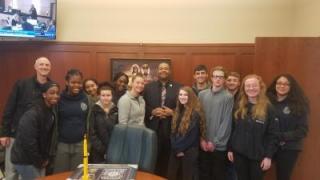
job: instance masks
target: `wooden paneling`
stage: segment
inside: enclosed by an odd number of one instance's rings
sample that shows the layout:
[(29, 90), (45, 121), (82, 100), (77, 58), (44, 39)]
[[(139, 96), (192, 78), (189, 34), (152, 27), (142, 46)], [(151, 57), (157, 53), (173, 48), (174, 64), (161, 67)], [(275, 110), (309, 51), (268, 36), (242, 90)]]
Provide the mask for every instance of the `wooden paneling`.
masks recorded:
[[(256, 38), (256, 48), (254, 64), (254, 72), (261, 75), (268, 84), (272, 81), (273, 77), (280, 73), (285, 73), (283, 72), (291, 73), (299, 82), (302, 86), (310, 101), (311, 108), (311, 112), (309, 120), (309, 132), (305, 142), (303, 151), (300, 155), (293, 174), (293, 180), (307, 180), (319, 179), (320, 175), (320, 162), (318, 161), (319, 157), (320, 143), (319, 137), (320, 117), (319, 106), (320, 108), (320, 84), (318, 79), (320, 67), (320, 38)], [(268, 179), (274, 179), (274, 169), (267, 174)]]
[[(285, 72), (292, 73), (303, 86), (310, 100), (311, 105), (310, 126), (310, 131), (305, 142), (305, 148), (299, 158), (294, 172), (294, 176), (293, 180), (310, 179), (317, 179), (320, 175), (319, 155), (320, 149), (320, 141), (318, 140), (320, 123), (320, 113), (317, 107), (320, 107), (320, 83), (317, 82), (320, 66), (320, 42), (319, 38), (257, 38), (256, 44), (216, 44), (194, 45), (190, 44), (186, 45), (176, 44), (130, 44), (108, 43), (84, 43), (40, 42), (0, 42), (0, 85), (1, 89), (0, 98), (0, 114), (3, 109), (6, 100), (12, 86), (15, 81), (20, 78), (31, 76), (34, 72), (33, 65), (35, 58), (41, 56), (47, 56), (53, 63), (52, 78), (63, 85), (66, 71), (70, 68), (77, 68), (81, 69), (86, 77), (94, 77), (101, 81), (106, 80), (110, 80), (110, 59), (115, 58), (170, 58), (172, 62), (173, 75), (173, 79), (187, 85), (192, 84), (192, 76), (193, 68), (199, 64), (203, 64), (207, 65), (209, 69), (217, 65), (222, 65), (231, 71), (237, 71), (244, 75), (251, 73), (256, 73), (261, 75), (267, 83), (270, 83), (273, 77), (277, 74)], [(274, 170), (267, 173), (267, 179), (274, 179)]]
[(33, 65), (34, 61), (37, 57), (44, 56), (48, 57), (52, 63), (52, 69), (51, 78), (60, 83), (63, 88), (64, 84), (64, 77), (68, 69), (73, 68), (77, 68), (81, 70), (85, 77), (94, 77), (99, 81), (110, 80), (111, 69), (109, 61), (113, 58), (157, 58), (155, 59), (167, 58), (171, 59), (172, 67), (172, 76), (174, 80), (186, 85), (191, 85), (193, 80), (192, 78), (193, 68), (200, 63), (207, 65), (209, 69), (214, 66), (219, 65), (225, 66), (228, 70), (235, 70), (241, 73), (247, 73), (252, 71), (252, 60), (254, 56), (254, 44), (205, 44), (201, 45), (183, 44), (135, 44), (113, 43), (88, 43), (54, 42), (0, 42), (0, 63), (1, 67), (0, 78), (1, 89), (0, 100), (0, 114), (2, 111), (8, 95), (13, 84), (17, 79), (30, 76), (34, 73)]
[(52, 79), (57, 81), (61, 84), (64, 84), (65, 75), (67, 71), (71, 68), (75, 68), (81, 70), (85, 78), (93, 75), (94, 73), (95, 75), (95, 69), (92, 68), (96, 65), (95, 61), (91, 61), (90, 52), (54, 52), (51, 59), (52, 63), (52, 68), (51, 77)]

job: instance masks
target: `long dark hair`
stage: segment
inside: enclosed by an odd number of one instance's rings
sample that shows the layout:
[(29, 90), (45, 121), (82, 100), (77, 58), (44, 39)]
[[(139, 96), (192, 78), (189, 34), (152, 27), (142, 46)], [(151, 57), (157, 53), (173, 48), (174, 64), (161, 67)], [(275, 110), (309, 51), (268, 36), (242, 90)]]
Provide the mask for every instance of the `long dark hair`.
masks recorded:
[(97, 85), (95, 86), (99, 87), (99, 84), (97, 80), (93, 78), (88, 78), (84, 80), (83, 83), (83, 90), (88, 94), (89, 94), (86, 89), (85, 86), (86, 88), (86, 84), (88, 81), (92, 81)]
[(274, 78), (274, 79), (271, 84), (268, 88), (267, 90), (267, 94), (269, 98), (272, 103), (276, 103), (277, 99), (276, 84), (279, 78), (283, 77), (287, 79), (289, 81), (290, 85), (290, 89), (286, 98), (288, 102), (289, 107), (294, 115), (301, 115), (308, 114), (310, 110), (308, 97), (306, 97), (302, 88), (301, 87), (292, 75), (288, 74), (281, 74)]

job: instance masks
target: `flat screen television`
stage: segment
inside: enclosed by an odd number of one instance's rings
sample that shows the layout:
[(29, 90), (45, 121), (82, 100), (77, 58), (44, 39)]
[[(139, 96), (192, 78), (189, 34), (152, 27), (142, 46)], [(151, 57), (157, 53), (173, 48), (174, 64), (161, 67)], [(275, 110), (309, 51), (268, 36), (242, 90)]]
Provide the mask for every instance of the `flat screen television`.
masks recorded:
[(12, 38), (42, 39), (47, 40), (56, 40), (56, 18), (57, 4), (57, 0), (0, 0), (0, 37), (5, 39)]

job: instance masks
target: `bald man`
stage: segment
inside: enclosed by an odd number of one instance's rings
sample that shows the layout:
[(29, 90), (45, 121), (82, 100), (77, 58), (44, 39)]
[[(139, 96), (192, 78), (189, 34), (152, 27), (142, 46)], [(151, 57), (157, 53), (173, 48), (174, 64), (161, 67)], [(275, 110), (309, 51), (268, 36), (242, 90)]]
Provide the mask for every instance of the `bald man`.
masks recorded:
[(170, 152), (171, 148), (170, 144), (171, 124), (172, 115), (174, 110), (176, 106), (177, 98), (178, 91), (181, 86), (180, 84), (175, 82), (170, 79), (171, 69), (168, 63), (163, 62), (159, 64), (158, 69), (158, 80), (150, 83), (145, 86), (144, 93), (144, 97), (146, 104), (146, 108), (145, 123), (147, 127), (153, 130), (157, 133), (158, 143), (157, 159), (155, 173), (163, 177), (167, 177), (167, 170)]
[(0, 142), (2, 146), (6, 147), (5, 166), (5, 172), (6, 180), (14, 180), (18, 179), (18, 175), (13, 166), (10, 159), (11, 154), (11, 150), (16, 134), (16, 132), (20, 118), (24, 112), (28, 109), (33, 101), (41, 98), (41, 86), (46, 83), (50, 79), (48, 77), (50, 73), (51, 69), (51, 63), (47, 57), (41, 57), (36, 59), (35, 64), (34, 62), (35, 75), (29, 78), (17, 81), (14, 86), (8, 99), (3, 114), (2, 119), (2, 123), (0, 129)]

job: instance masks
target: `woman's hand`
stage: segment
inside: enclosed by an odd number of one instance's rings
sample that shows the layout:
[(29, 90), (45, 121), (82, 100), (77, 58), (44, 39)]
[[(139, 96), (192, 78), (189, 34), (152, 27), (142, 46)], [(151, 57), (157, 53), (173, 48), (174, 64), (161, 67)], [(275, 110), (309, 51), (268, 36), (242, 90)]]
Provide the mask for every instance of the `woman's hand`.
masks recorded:
[(208, 151), (207, 147), (207, 143), (206, 140), (202, 139), (200, 141), (200, 146), (203, 151), (207, 152)]
[(269, 169), (270, 169), (271, 165), (271, 159), (266, 157), (262, 160), (260, 167), (261, 167), (263, 171), (265, 171)]
[(233, 152), (229, 151), (227, 155), (230, 162), (234, 162), (234, 159)]
[(176, 157), (183, 157), (184, 155), (184, 153), (182, 152), (180, 152), (176, 154)]

